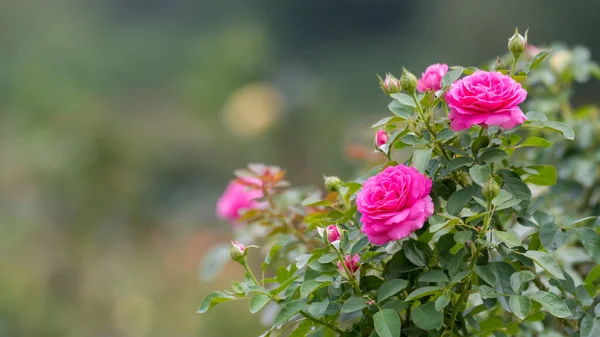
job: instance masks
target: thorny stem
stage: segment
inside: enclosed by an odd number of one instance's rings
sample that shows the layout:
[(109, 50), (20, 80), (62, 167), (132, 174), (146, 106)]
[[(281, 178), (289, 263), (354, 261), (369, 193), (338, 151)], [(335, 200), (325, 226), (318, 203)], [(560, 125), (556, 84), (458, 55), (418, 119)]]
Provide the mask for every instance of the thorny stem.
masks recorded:
[[(466, 306), (466, 302), (468, 297), (468, 292), (471, 282), (471, 278), (478, 258), (482, 251), (484, 247), (483, 245), (477, 245), (475, 252), (471, 258), (469, 266), (469, 275), (463, 286), (462, 290), (456, 303), (452, 311), (450, 322), (450, 331), (454, 331), (455, 327), (456, 320), (459, 310), (463, 310), (464, 306)], [(491, 201), (488, 201), (487, 206), (487, 212), (485, 217), (483, 226), (479, 234), (479, 239), (483, 239), (485, 236), (489, 228), (494, 209), (491, 204)]]
[(362, 293), (357, 283), (353, 273), (349, 270), (340, 251), (339, 250), (334, 248), (340, 262), (348, 277), (352, 287), (357, 294), (362, 297)]

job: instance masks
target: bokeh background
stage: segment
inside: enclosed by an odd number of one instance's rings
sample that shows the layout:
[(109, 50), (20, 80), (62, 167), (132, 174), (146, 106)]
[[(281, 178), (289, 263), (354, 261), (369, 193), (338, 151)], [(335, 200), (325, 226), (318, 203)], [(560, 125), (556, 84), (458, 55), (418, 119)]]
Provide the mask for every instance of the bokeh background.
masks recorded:
[[(481, 1), (301, 0), (31, 0), (0, 2), (0, 336), (206, 337), (257, 336), (260, 330), (259, 318), (246, 313), (247, 303), (227, 303), (202, 316), (194, 313), (203, 296), (242, 275), (232, 263), (211, 282), (202, 281), (198, 271), (203, 255), (215, 245), (231, 238), (231, 228), (214, 217), (214, 203), (235, 169), (249, 162), (276, 164), (286, 169), (293, 185), (320, 184), (323, 173), (350, 178), (369, 153), (373, 134), (368, 125), (386, 114), (387, 99), (379, 90), (375, 75), (391, 71), (399, 76), (402, 65), (419, 75), (429, 63), (478, 64), (503, 53), (515, 26), (530, 28), (530, 42), (539, 46), (556, 40), (589, 46), (594, 57), (600, 55), (599, 1)], [(580, 87), (575, 101), (598, 103), (598, 82)]]

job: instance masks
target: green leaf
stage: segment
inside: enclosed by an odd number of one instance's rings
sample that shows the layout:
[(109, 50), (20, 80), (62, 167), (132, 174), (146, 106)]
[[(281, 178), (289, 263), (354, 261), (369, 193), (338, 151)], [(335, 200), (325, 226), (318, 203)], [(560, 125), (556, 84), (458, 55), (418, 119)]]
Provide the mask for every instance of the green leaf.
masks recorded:
[(407, 94), (400, 92), (401, 93), (396, 93), (391, 95), (389, 95), (399, 103), (399, 104), (415, 108), (417, 106), (416, 105), (412, 97)]
[(427, 166), (431, 158), (432, 150), (433, 149), (418, 149), (420, 150), (415, 150), (412, 157), (412, 163), (413, 165), (419, 172), (424, 173)]
[(448, 305), (450, 300), (449, 299), (447, 295), (443, 294), (437, 298), (434, 303), (435, 304), (435, 308), (437, 311), (441, 311), (442, 310)]
[(491, 148), (485, 150), (481, 153), (479, 158), (481, 161), (488, 162), (492, 162), (499, 161), (507, 157), (508, 155), (505, 151), (497, 148)]
[(330, 299), (326, 298), (321, 302), (315, 302), (310, 305), (307, 309), (308, 312), (313, 316), (319, 318), (325, 316), (327, 309), (329, 305), (329, 300)]
[(444, 142), (452, 138), (455, 134), (451, 129), (445, 129), (441, 131), (441, 132), (437, 134), (436, 139), (438, 141)]
[(469, 169), (469, 173), (474, 182), (481, 186), (483, 186), (488, 179), (490, 178), (491, 174), (491, 170), (489, 166), (490, 165), (474, 165)]
[(537, 264), (558, 279), (564, 280), (565, 278), (560, 268), (554, 258), (550, 255), (546, 253), (540, 251), (536, 251), (528, 250), (524, 255), (534, 260)]
[(526, 182), (541, 186), (551, 186), (556, 184), (557, 176), (557, 172), (555, 166), (545, 165), (537, 165), (534, 166), (527, 167), (536, 170), (539, 174), (530, 175), (523, 179)]
[(482, 332), (490, 332), (496, 330), (500, 330), (504, 328), (505, 327), (505, 323), (501, 320), (499, 318), (493, 317), (488, 317), (488, 318), (484, 320), (479, 324)]
[(258, 312), (270, 301), (270, 297), (267, 296), (263, 294), (257, 294), (252, 297), (252, 298), (249, 303), (249, 305), (250, 313), (254, 314), (254, 313)]
[(538, 137), (529, 137), (523, 142), (517, 146), (515, 147), (549, 147), (553, 144), (552, 143), (544, 138)]
[(343, 304), (341, 308), (341, 312), (345, 313), (349, 313), (357, 311), (362, 309), (366, 307), (367, 305), (361, 298), (356, 296), (352, 296)]
[(481, 285), (479, 288), (480, 296), (481, 294), (482, 299), (494, 298), (498, 297), (498, 293), (493, 289), (490, 287), (485, 285)]
[(546, 121), (548, 120), (547, 116), (543, 113), (535, 111), (530, 111), (526, 113), (527, 120), (530, 121)]
[(516, 232), (512, 231), (500, 231), (496, 230), (495, 229), (494, 234), (498, 239), (504, 243), (510, 248), (521, 246), (521, 240), (519, 236)]
[(398, 315), (394, 310), (390, 309), (384, 309), (374, 314), (373, 317), (374, 326), (377, 333), (380, 337), (399, 337), (401, 332), (401, 323), (400, 319)]
[(452, 215), (458, 215), (460, 212), (467, 204), (472, 198), (474, 194), (474, 189), (471, 187), (467, 187), (453, 193), (449, 198), (447, 204), (447, 212)]
[(549, 292), (539, 291), (529, 296), (532, 300), (537, 302), (541, 304), (549, 313), (556, 317), (565, 318), (571, 316), (572, 314), (564, 300), (559, 297), (555, 294)]
[(496, 285), (497, 279), (496, 275), (492, 269), (486, 266), (482, 266), (476, 265), (474, 268), (474, 270), (477, 275), (491, 286), (493, 287)]
[(488, 146), (490, 141), (488, 137), (483, 135), (482, 136), (478, 136), (473, 142), (471, 146), (473, 155), (477, 155), (477, 154), (479, 150)]
[(307, 304), (303, 301), (295, 300), (297, 301), (292, 301), (287, 303), (283, 305), (282, 309), (276, 317), (273, 323), (273, 327), (280, 325), (285, 322), (298, 313), (306, 308)]
[(504, 178), (504, 183), (503, 187), (507, 189), (511, 193), (512, 193), (515, 198), (520, 200), (524, 200), (528, 202), (531, 200), (531, 192), (528, 186), (521, 180), (517, 178), (513, 178), (509, 177), (510, 178)]
[(405, 301), (409, 301), (421, 298), (438, 292), (441, 291), (441, 288), (436, 286), (427, 286), (425, 287), (417, 288), (406, 297)]
[(510, 282), (511, 286), (515, 293), (519, 293), (521, 291), (524, 284), (535, 279), (535, 275), (532, 272), (528, 271), (520, 271), (512, 274), (510, 278)]
[(292, 331), (288, 337), (306, 337), (313, 327), (313, 322), (309, 320), (304, 320), (306, 321), (303, 321)]
[(576, 231), (577, 234), (584, 247), (592, 259), (598, 264), (600, 264), (600, 238), (596, 232), (592, 229), (588, 227), (581, 228), (577, 228)]
[(236, 298), (233, 295), (219, 291), (215, 291), (206, 296), (202, 302), (196, 313), (205, 313), (217, 304), (233, 300)]
[(350, 250), (350, 255), (354, 256), (354, 255), (359, 253), (363, 248), (369, 244), (369, 241), (367, 236), (363, 236), (362, 238), (353, 245), (351, 251)]
[(390, 122), (397, 121), (401, 121), (401, 119), (397, 117), (387, 117), (383, 118), (374, 124), (373, 123), (372, 128), (377, 128), (385, 125)]
[(528, 316), (531, 309), (532, 304), (530, 299), (526, 296), (512, 295), (509, 300), (509, 304), (512, 311), (519, 319), (523, 320)]
[(551, 252), (556, 250), (566, 242), (568, 236), (566, 232), (562, 230), (560, 226), (553, 221), (548, 221), (541, 224), (540, 233), (540, 240), (543, 246), (547, 251)]
[(572, 140), (574, 140), (575, 135), (573, 129), (567, 124), (562, 122), (552, 121), (547, 121), (542, 123), (543, 127), (555, 130), (562, 133), (565, 139)]
[(471, 158), (465, 157), (459, 157), (449, 161), (446, 165), (446, 168), (447, 172), (452, 172), (461, 167), (470, 165), (474, 162)]
[(463, 71), (463, 69), (455, 69), (447, 72), (442, 78), (441, 83), (442, 87), (447, 87), (449, 86), (457, 80), (459, 79)]
[(395, 295), (407, 287), (408, 283), (406, 280), (400, 279), (393, 279), (381, 285), (377, 292), (377, 300), (380, 302), (390, 297)]
[(523, 71), (528, 74), (531, 71), (538, 67), (544, 60), (548, 55), (550, 52), (550, 50), (543, 50), (538, 53), (528, 64), (524, 67)]
[(429, 270), (419, 277), (419, 282), (448, 282), (449, 280), (448, 276), (442, 271), (440, 270)]
[(401, 118), (402, 119), (407, 120), (412, 118), (411, 113), (407, 110), (406, 106), (401, 104), (397, 101), (392, 101), (388, 106), (389, 110), (395, 115)]
[(461, 244), (463, 244), (472, 239), (473, 232), (469, 231), (471, 230), (466, 230), (464, 231), (459, 231), (455, 233), (453, 237), (455, 242)]
[(442, 328), (443, 320), (443, 312), (435, 309), (435, 304), (432, 302), (428, 302), (420, 306), (412, 308), (411, 318), (415, 325), (420, 328), (424, 330), (438, 330)]
[(417, 266), (426, 267), (429, 263), (429, 258), (432, 253), (432, 251), (428, 244), (418, 241), (414, 240), (410, 240), (403, 243), (403, 250), (406, 257), (412, 263)]
[(581, 322), (580, 329), (580, 337), (596, 337), (600, 336), (600, 319), (598, 318), (593, 318), (587, 315), (585, 315)]
[(315, 280), (310, 280), (303, 283), (300, 288), (301, 298), (304, 298), (303, 299), (307, 297), (313, 292), (324, 287), (328, 286), (332, 283), (328, 281), (324, 282), (320, 282)]

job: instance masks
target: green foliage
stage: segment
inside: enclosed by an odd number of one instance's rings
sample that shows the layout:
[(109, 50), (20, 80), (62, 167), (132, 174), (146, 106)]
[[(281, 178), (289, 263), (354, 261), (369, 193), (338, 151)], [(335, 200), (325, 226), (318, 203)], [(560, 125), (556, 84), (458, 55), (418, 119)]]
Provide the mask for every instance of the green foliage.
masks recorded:
[[(212, 293), (201, 305), (200, 313), (222, 301), (244, 298), (250, 299), (250, 312), (257, 312), (270, 303), (279, 307), (270, 332), (294, 327), (293, 336), (312, 336), (312, 327), (321, 335), (397, 337), (402, 336), (539, 336), (552, 336), (564, 333), (569, 336), (592, 336), (599, 330), (597, 298), (600, 293), (600, 239), (597, 215), (576, 209), (549, 208), (565, 174), (561, 163), (556, 167), (540, 159), (539, 153), (554, 152), (571, 144), (577, 129), (534, 107), (523, 124), (510, 130), (475, 125), (466, 130), (454, 131), (449, 124), (444, 94), (461, 76), (472, 74), (476, 68), (453, 67), (441, 80), (441, 90), (422, 93), (402, 92), (392, 94), (389, 109), (393, 115), (377, 122), (374, 127), (390, 131), (387, 143), (376, 150), (388, 161), (353, 181), (343, 182), (324, 198), (315, 194), (292, 206), (279, 187), (286, 186), (277, 180), (273, 188), (263, 188), (268, 208), (255, 211), (256, 225), (267, 228), (265, 258), (262, 277), (257, 279), (246, 262), (240, 262), (246, 270), (246, 279), (228, 292)], [(356, 199), (364, 181), (389, 166), (400, 164), (411, 165), (431, 179), (434, 213), (421, 228), (415, 229), (407, 238), (375, 246), (365, 234), (361, 216), (357, 210)], [(511, 60), (512, 70), (501, 70), (528, 88), (536, 85), (536, 75), (548, 69), (543, 61), (553, 54), (544, 52)], [(578, 251), (583, 258), (578, 269), (568, 257), (569, 249)], [(340, 239), (329, 239), (328, 229), (331, 225), (340, 230)], [(255, 172), (253, 177), (267, 183), (271, 177)], [(395, 149), (406, 149), (411, 151), (401, 160)]]

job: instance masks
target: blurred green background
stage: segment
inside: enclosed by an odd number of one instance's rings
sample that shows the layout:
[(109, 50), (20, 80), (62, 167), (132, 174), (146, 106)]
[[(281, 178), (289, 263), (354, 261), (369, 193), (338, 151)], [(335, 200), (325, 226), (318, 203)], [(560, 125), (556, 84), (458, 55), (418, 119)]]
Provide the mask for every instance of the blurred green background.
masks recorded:
[[(241, 276), (241, 270), (230, 263), (214, 282), (202, 282), (197, 271), (203, 256), (213, 245), (231, 238), (231, 227), (214, 217), (215, 202), (235, 169), (254, 161), (280, 165), (293, 183), (319, 185), (323, 173), (348, 178), (369, 159), (372, 137), (370, 123), (386, 114), (387, 99), (379, 90), (375, 75), (390, 71), (398, 75), (403, 64), (418, 75), (431, 63), (476, 65), (505, 52), (507, 40), (516, 26), (530, 29), (530, 42), (539, 46), (556, 40), (589, 46), (593, 55), (600, 55), (599, 1), (500, 1), (282, 0), (32, 0), (0, 1), (0, 336), (204, 336), (257, 336), (260, 330), (260, 318), (246, 313), (247, 303), (227, 303), (202, 316), (194, 313), (203, 296)], [(580, 88), (575, 101), (597, 103), (598, 82)]]

